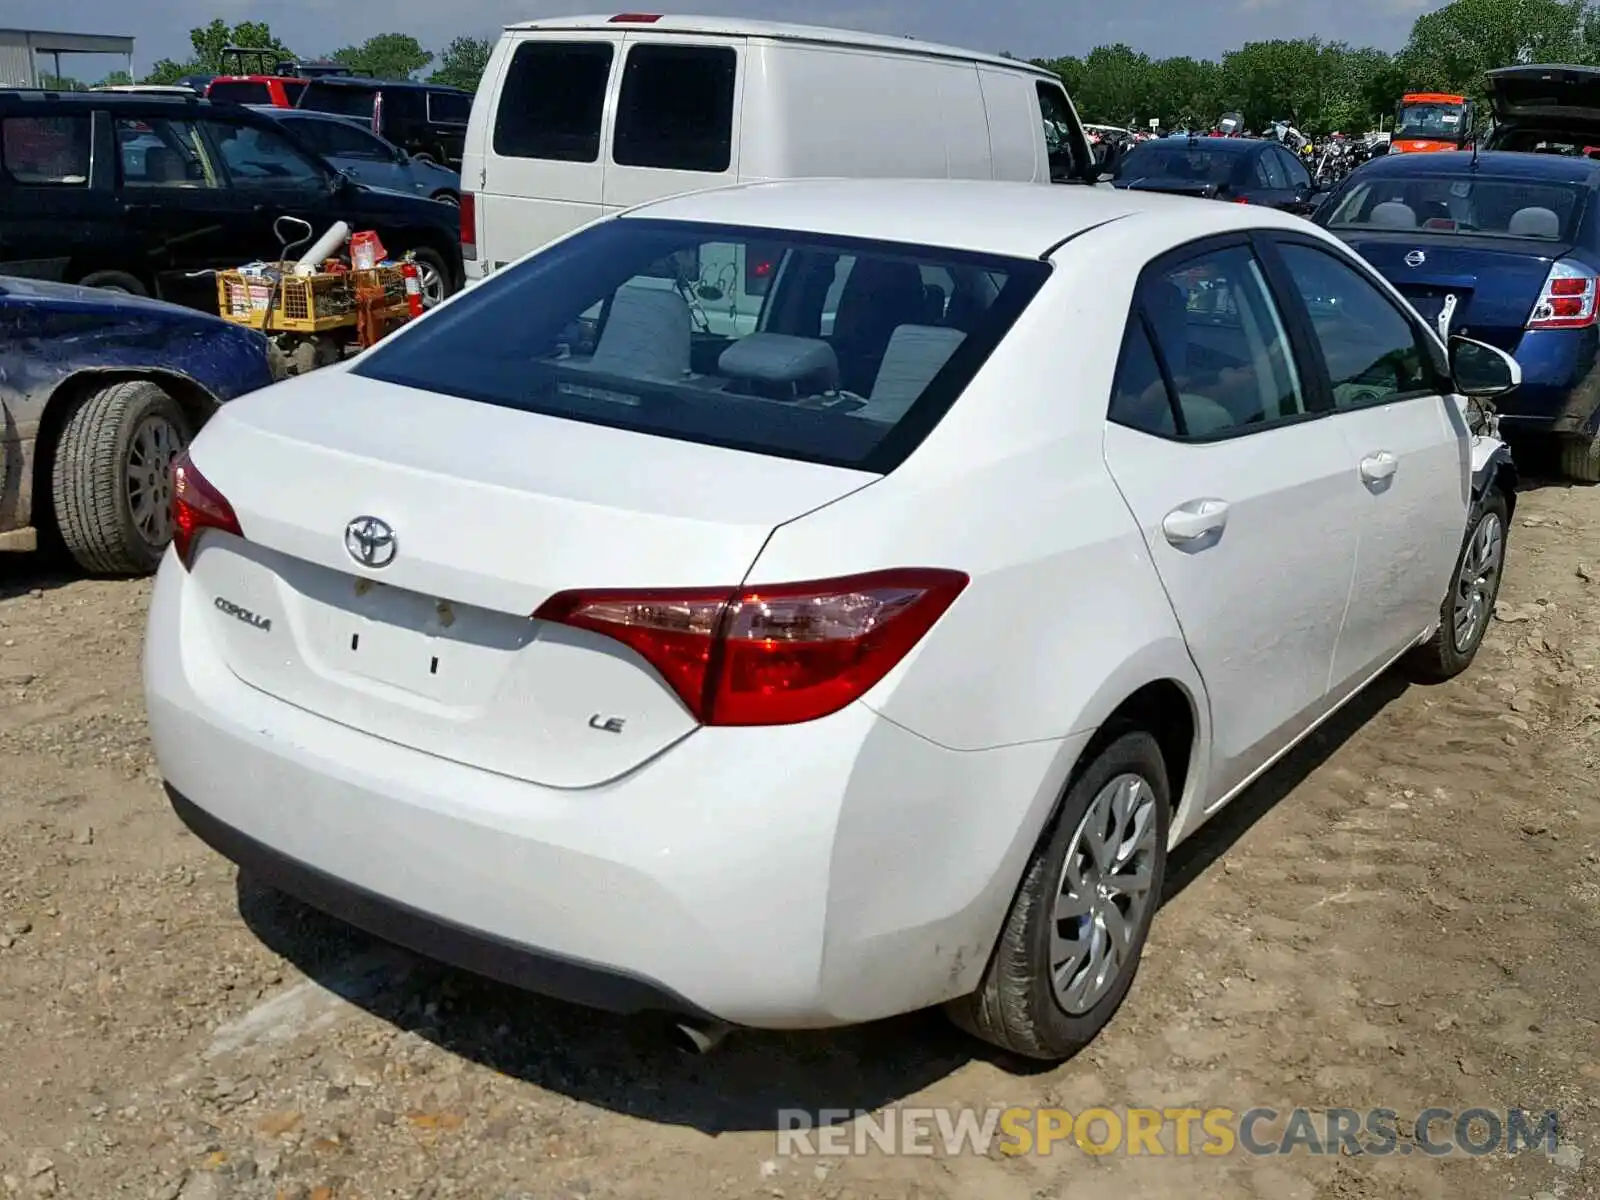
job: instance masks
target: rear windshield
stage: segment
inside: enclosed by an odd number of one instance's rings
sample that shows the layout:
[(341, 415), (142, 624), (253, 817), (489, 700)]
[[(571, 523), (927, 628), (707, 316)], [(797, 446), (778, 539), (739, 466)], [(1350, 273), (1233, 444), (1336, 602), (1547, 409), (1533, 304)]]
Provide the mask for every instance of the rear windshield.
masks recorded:
[(368, 88), (344, 86), (328, 86), (313, 82), (306, 87), (297, 104), (299, 108), (362, 118), (370, 120), (374, 113), (376, 91)]
[(1149, 178), (1211, 184), (1226, 183), (1232, 178), (1242, 156), (1235, 153), (1154, 142), (1147, 142), (1136, 147), (1117, 164), (1113, 174), (1119, 179)]
[(601, 223), (493, 276), (414, 328), (395, 334), (354, 369), (361, 376), (500, 406), (660, 436), (881, 473), (893, 469), (942, 417), (1012, 325), (1049, 273), (1045, 263), (927, 247), (702, 224), (628, 218)]
[(1432, 233), (1524, 238), (1554, 241), (1572, 241), (1583, 213), (1585, 190), (1577, 184), (1498, 178), (1401, 177), (1367, 180), (1354, 185), (1334, 203), (1325, 225), (1331, 230), (1372, 229), (1418, 229)]
[(267, 105), (273, 103), (269, 87), (265, 82), (253, 81), (215, 81), (210, 85), (207, 95), (210, 100), (248, 105)]

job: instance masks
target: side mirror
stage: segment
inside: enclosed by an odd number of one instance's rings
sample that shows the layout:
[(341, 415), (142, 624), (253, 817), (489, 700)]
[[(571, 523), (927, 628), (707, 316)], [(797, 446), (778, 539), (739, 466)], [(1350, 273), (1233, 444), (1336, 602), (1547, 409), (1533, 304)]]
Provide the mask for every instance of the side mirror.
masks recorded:
[(411, 160), (411, 155), (403, 148), (397, 147), (395, 153), (395, 162), (399, 165), (408, 165)]
[(1494, 346), (1455, 334), (1449, 340), (1449, 361), (1454, 387), (1458, 393), (1469, 398), (1488, 399), (1508, 393), (1520, 385), (1522, 378), (1520, 364), (1510, 355)]
[(1390, 142), (1381, 140), (1374, 143), (1368, 150), (1369, 156), (1373, 157), (1387, 155), (1390, 150)]

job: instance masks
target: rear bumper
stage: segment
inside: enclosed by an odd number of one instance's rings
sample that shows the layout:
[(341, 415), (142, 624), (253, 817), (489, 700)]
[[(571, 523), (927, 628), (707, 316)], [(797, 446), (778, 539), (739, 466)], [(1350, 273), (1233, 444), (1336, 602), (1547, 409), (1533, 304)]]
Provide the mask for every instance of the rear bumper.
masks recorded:
[(386, 742), (277, 701), (238, 681), (213, 649), (206, 605), (170, 552), (152, 594), (144, 668), (152, 741), (178, 813), (206, 842), (293, 895), (386, 939), (530, 990), (624, 1012), (658, 1008), (776, 1029), (849, 1024), (920, 1008), (966, 993), (977, 985), (1023, 867), (1085, 736), (977, 752), (947, 751), (856, 704), (825, 720), (771, 729), (700, 729), (661, 755), (601, 787), (563, 790), (532, 785)]
[(1523, 333), (1514, 353), (1523, 372), (1523, 383), (1514, 393), (1495, 404), (1507, 433), (1593, 433), (1600, 418), (1600, 369), (1596, 369), (1600, 348), (1600, 327), (1583, 330), (1539, 330)]

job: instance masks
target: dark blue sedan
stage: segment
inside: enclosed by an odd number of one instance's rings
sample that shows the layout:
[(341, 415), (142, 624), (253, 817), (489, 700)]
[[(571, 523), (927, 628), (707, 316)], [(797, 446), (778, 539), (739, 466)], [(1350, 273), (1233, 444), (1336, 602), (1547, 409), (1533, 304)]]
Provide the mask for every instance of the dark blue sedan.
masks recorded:
[(1114, 187), (1161, 192), (1265, 206), (1307, 215), (1315, 208), (1316, 194), (1311, 174), (1300, 160), (1277, 141), (1223, 137), (1190, 137), (1182, 140), (1170, 138), (1150, 140), (1136, 146), (1116, 162), (1113, 172)]
[(1514, 355), (1522, 367), (1522, 387), (1497, 402), (1505, 433), (1552, 435), (1561, 438), (1563, 470), (1577, 480), (1600, 483), (1600, 376), (1597, 372), (1597, 278), (1600, 274), (1600, 163), (1585, 158), (1518, 152), (1444, 152), (1379, 158), (1353, 173), (1319, 210), (1315, 219), (1365, 257), (1444, 333), (1460, 333), (1495, 345)]
[(269, 346), (263, 335), (191, 309), (129, 295), (0, 275), (0, 549), (33, 549), (39, 540), (61, 542), (81, 567), (100, 574), (141, 574), (154, 570), (172, 534), (169, 463), (219, 404), (274, 381)]

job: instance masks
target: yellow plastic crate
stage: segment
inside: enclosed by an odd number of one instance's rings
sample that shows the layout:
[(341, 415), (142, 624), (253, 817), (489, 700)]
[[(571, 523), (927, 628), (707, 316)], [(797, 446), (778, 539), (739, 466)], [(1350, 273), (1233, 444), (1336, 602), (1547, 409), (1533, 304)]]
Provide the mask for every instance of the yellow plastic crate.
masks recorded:
[(217, 272), (218, 314), (230, 321), (268, 332), (314, 334), (357, 325), (356, 294), (362, 288), (382, 286), (388, 301), (384, 314), (388, 320), (404, 320), (408, 315), (403, 276), (398, 267), (380, 267), (370, 271), (324, 272), (304, 277), (293, 276), (293, 263), (277, 264), (284, 277), (280, 280), (248, 275), (236, 270)]

